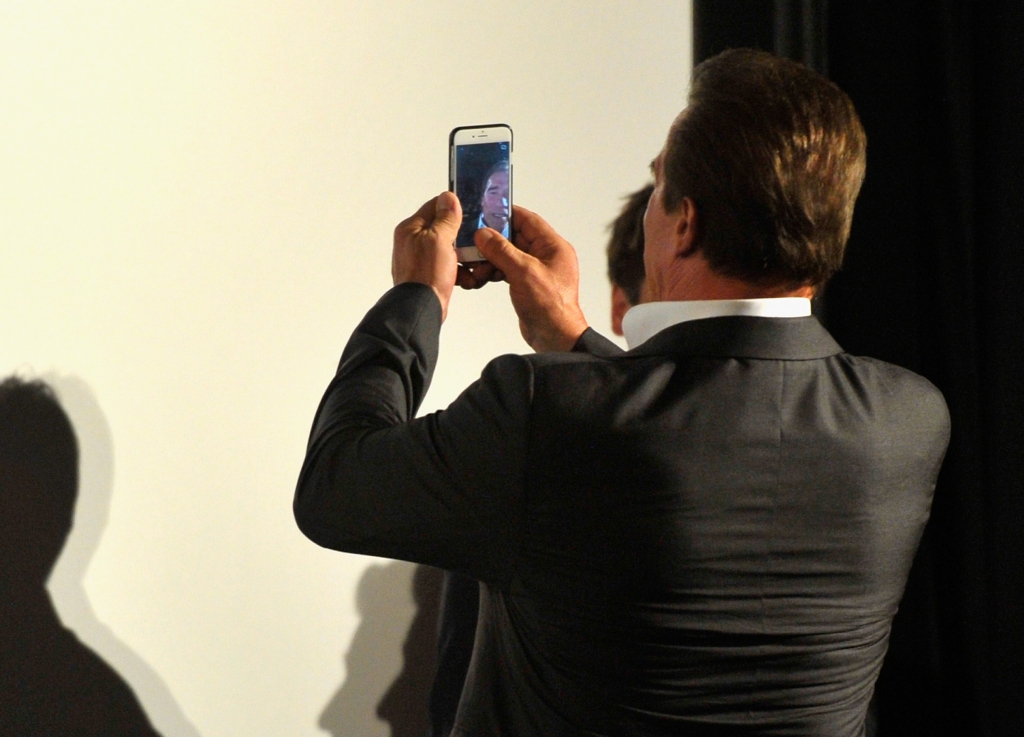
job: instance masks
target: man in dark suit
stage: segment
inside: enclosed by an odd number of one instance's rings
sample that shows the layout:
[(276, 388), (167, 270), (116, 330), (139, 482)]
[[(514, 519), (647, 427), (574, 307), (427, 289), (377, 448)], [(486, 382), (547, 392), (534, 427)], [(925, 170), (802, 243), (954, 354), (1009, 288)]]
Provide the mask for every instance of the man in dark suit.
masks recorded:
[[(925, 379), (891, 365), (845, 354), (810, 314), (809, 298), (840, 265), (864, 168), (865, 136), (849, 99), (828, 81), (792, 62), (742, 49), (725, 53), (695, 68), (688, 106), (677, 118), (653, 166), (656, 186), (645, 216), (645, 303), (627, 312), (623, 325), (630, 350), (623, 353), (589, 329), (576, 299), (578, 275), (573, 248), (536, 214), (516, 208), (516, 247), (488, 228), (477, 232), (475, 243), (491, 264), (460, 271), (450, 247), (460, 222), (460, 205), (450, 192), (431, 200), (395, 230), (393, 274), (396, 283), (355, 330), (317, 413), (294, 502), (299, 527), (317, 543), (340, 550), (411, 560), (469, 574), (484, 583), (476, 644), (453, 735), (860, 735), (891, 625), (924, 524), (950, 429), (943, 397)], [(439, 332), (454, 285), (475, 286), (498, 273), (506, 277), (524, 336), (540, 355), (498, 357), (447, 410), (413, 420), (435, 364)]]

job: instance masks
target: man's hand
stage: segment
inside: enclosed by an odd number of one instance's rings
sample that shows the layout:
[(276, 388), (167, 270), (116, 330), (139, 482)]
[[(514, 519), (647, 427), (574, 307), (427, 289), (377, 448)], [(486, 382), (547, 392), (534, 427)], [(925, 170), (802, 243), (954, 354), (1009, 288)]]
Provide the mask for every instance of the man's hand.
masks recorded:
[(460, 263), (456, 281), (457, 285), (464, 289), (478, 289), (490, 282), (505, 281), (505, 275), (491, 263), (486, 261), (479, 262)]
[(455, 283), (458, 267), (456, 253), (453, 246), (462, 218), (461, 206), (457, 197), (452, 193), (447, 191), (425, 203), (414, 215), (401, 222), (394, 231), (392, 271), (394, 285), (409, 282), (421, 283), (431, 287), (437, 295), (442, 309), (442, 321), (446, 316), (448, 306)]
[(579, 271), (575, 249), (553, 230), (547, 222), (531, 211), (515, 206), (513, 212), (517, 248), (493, 229), (480, 229), (475, 236), (475, 244), (497, 273), (503, 273), (510, 286), (510, 296), (520, 322), (521, 333), (528, 344), (538, 352), (571, 350), (588, 325), (579, 306), (578, 295)]

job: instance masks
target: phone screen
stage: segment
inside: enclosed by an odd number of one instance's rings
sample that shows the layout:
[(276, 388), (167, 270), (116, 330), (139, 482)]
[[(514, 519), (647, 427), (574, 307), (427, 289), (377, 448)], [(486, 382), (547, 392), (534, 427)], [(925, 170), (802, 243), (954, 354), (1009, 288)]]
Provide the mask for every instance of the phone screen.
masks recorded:
[(463, 206), (463, 226), (460, 230), (456, 243), (458, 247), (473, 246), (473, 234), (480, 228), (489, 227), (499, 232), (506, 238), (510, 238), (509, 224), (510, 212), (510, 167), (508, 142), (456, 145), (456, 173), (455, 192)]

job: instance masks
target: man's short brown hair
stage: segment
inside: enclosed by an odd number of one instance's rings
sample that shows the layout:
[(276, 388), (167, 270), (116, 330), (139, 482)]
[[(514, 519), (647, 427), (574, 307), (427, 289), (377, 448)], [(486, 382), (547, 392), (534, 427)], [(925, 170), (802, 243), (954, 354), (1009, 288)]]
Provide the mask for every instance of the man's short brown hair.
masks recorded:
[(823, 284), (839, 269), (849, 234), (855, 200), (864, 177), (867, 139), (852, 102), (833, 82), (799, 64), (758, 50), (728, 50), (695, 67), (687, 107), (670, 130), (663, 163), (665, 209), (673, 213), (686, 196), (695, 202), (699, 218), (697, 245), (715, 272), (757, 283), (792, 286)]
[(625, 197), (626, 202), (619, 214), (609, 227), (611, 233), (607, 248), (608, 275), (612, 284), (622, 289), (631, 305), (639, 304), (641, 288), (645, 277), (643, 220), (647, 205), (654, 188), (652, 184), (648, 184)]

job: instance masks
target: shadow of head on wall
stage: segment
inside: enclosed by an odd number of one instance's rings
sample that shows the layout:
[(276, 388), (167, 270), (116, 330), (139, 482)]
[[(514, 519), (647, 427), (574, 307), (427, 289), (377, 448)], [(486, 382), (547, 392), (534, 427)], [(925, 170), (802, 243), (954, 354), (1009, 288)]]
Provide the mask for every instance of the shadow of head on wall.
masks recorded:
[(0, 383), (0, 591), (0, 651), (4, 665), (0, 672), (0, 722), (4, 734), (156, 735), (131, 688), (111, 667), (62, 626), (44, 586), (71, 530), (78, 489), (78, 447), (71, 423), (48, 385), (42, 382), (9, 378)]
[(346, 679), (319, 717), (319, 726), (335, 737), (422, 737), (427, 731), (427, 707), (436, 654), (438, 611), (442, 573), (436, 569), (400, 562), (369, 566), (357, 587), (357, 607), (361, 620), (346, 656)]

